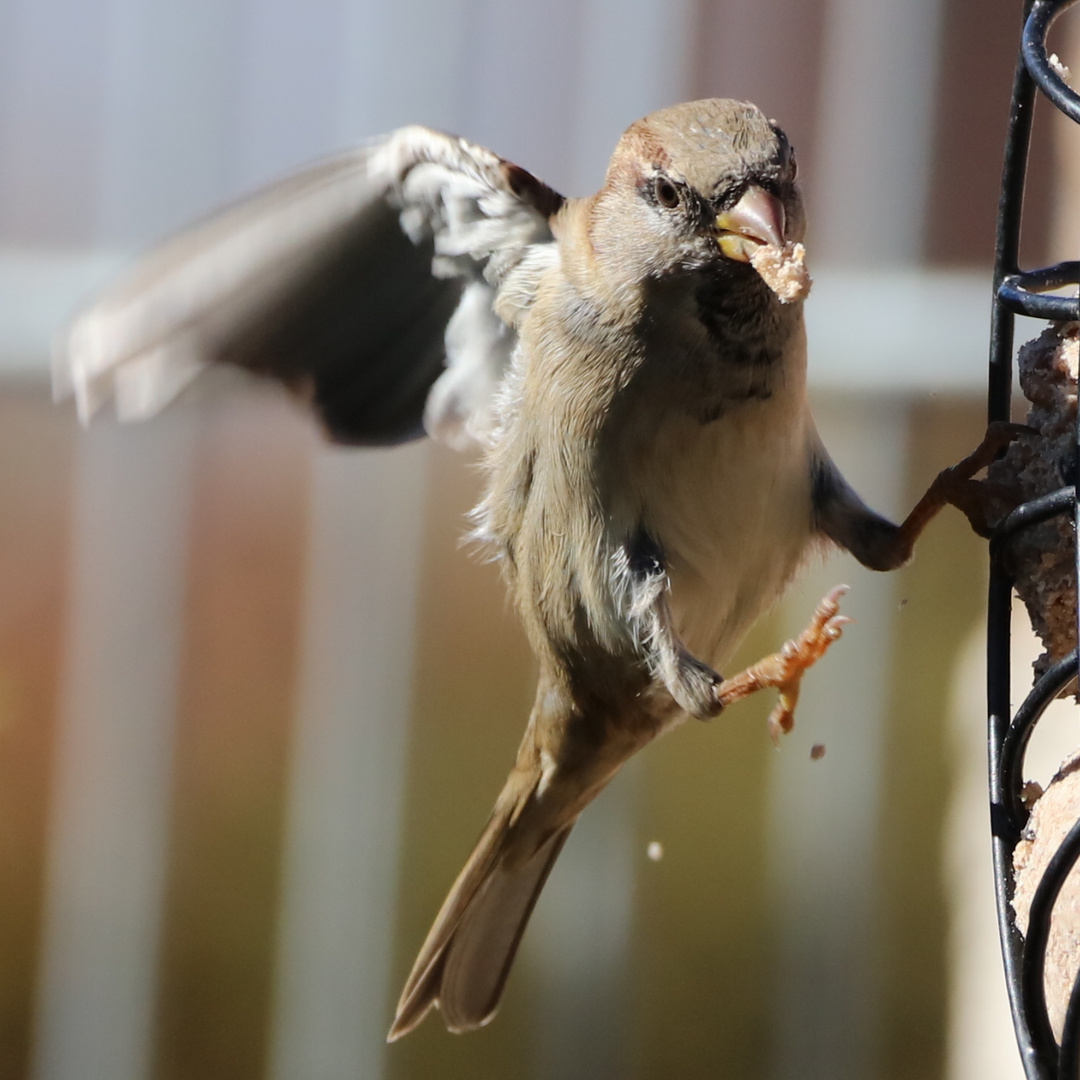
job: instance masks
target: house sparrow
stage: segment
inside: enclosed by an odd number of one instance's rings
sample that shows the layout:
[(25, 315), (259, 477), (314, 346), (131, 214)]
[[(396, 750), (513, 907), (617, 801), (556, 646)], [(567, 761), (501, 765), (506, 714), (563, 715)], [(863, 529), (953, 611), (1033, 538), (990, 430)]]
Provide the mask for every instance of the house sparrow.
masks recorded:
[(312, 405), (332, 439), (355, 444), (389, 444), (429, 433), (458, 446), (475, 440), (484, 447), (487, 485), (474, 517), (475, 535), (499, 561), (539, 665), (538, 692), (517, 759), (479, 841), (449, 893), (406, 983), (389, 1038), (405, 1035), (437, 1004), (450, 1031), (468, 1031), (491, 1020), (537, 895), (578, 816), (632, 754), (687, 716), (706, 718), (764, 685), (780, 688), (774, 731), (790, 726), (801, 675), (840, 634), (839, 589), (825, 598), (801, 637), (727, 681), (717, 671), (754, 620), (777, 599), (813, 548), (832, 541), (878, 571), (903, 565), (925, 523), (1002, 444), (995, 438), (937, 482), (900, 527), (871, 511), (849, 487), (821, 444), (806, 402), (802, 246), (805, 223), (792, 148), (781, 129), (750, 103), (713, 99), (666, 108), (631, 125), (616, 147), (602, 189), (591, 198), (565, 199), (527, 172), (461, 139), (412, 126), (288, 179), (164, 245), (75, 322), (58, 356), (57, 386), (74, 392), (83, 418), (112, 395), (123, 418), (153, 414), (206, 365), (224, 362), (277, 377)]

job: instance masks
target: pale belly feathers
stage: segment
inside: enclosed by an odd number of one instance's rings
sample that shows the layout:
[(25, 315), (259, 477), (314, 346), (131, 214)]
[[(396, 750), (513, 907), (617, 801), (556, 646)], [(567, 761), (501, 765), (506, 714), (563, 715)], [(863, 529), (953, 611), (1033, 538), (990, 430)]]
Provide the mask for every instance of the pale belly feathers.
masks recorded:
[(776, 601), (805, 558), (812, 536), (811, 473), (808, 448), (815, 433), (805, 399), (803, 355), (776, 380), (771, 397), (739, 401), (707, 424), (681, 410), (667, 410), (652, 416), (639, 414), (632, 431), (621, 438), (622, 482), (609, 504), (610, 541), (628, 534), (638, 521), (659, 546), (667, 567), (670, 586), (669, 603), (678, 632), (691, 654), (715, 666), (723, 664), (754, 621)]

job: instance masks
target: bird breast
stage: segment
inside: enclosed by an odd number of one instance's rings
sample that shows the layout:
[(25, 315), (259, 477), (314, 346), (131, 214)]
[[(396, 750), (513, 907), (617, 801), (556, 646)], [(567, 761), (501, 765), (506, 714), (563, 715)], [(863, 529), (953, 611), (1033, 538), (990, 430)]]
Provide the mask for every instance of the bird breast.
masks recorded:
[(502, 557), (511, 591), (534, 650), (564, 656), (584, 647), (583, 633), (603, 652), (621, 656), (637, 655), (643, 645), (627, 607), (626, 551), (644, 532), (660, 552), (670, 586), (668, 601), (677, 629), (693, 655), (714, 664), (722, 661), (756, 617), (775, 600), (798, 567), (811, 533), (809, 448), (813, 433), (805, 398), (805, 339), (799, 310), (786, 317), (786, 326), (766, 326), (769, 349), (763, 351), (750, 333), (741, 352), (700, 318), (697, 294), (682, 284), (654, 293), (634, 319), (603, 324), (557, 266), (539, 283), (498, 407), (499, 421), (486, 461), (489, 481), (485, 497), (475, 513), (476, 536)]
[[(681, 401), (661, 392), (646, 378), (631, 408), (624, 409), (604, 441), (615, 466), (606, 470), (608, 519), (613, 534), (631, 535), (643, 527), (662, 553), (669, 581), (669, 603), (679, 635), (692, 654), (715, 665), (722, 664), (755, 619), (777, 599), (802, 562), (812, 531), (809, 448), (813, 430), (805, 395), (805, 338), (800, 317), (770, 372), (732, 371), (726, 390), (722, 381)], [(669, 338), (664, 355), (646, 365), (671, 372), (692, 371), (698, 361)], [(709, 357), (714, 381), (717, 358)], [(745, 393), (747, 385), (759, 386), (759, 392)]]

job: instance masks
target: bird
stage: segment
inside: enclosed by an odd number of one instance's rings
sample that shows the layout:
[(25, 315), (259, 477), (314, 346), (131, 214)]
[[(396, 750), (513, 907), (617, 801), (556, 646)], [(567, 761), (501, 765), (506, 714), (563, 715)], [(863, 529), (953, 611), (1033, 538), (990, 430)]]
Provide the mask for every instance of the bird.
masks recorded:
[(941, 473), (901, 524), (870, 510), (845, 480), (818, 436), (806, 397), (805, 216), (792, 144), (778, 124), (747, 101), (709, 99), (666, 107), (635, 122), (621, 136), (597, 194), (567, 199), (524, 169), (462, 138), (413, 125), (316, 164), (168, 239), (74, 320), (56, 352), (57, 393), (74, 395), (83, 420), (111, 398), (121, 419), (151, 417), (208, 367), (230, 365), (280, 380), (317, 415), (329, 439), (351, 445), (393, 445), (429, 434), (455, 447), (480, 446), (485, 482), (470, 536), (497, 561), (539, 667), (536, 696), (513, 767), (407, 978), (388, 1038), (405, 1036), (436, 1006), (450, 1032), (469, 1032), (493, 1019), (533, 906), (577, 818), (631, 756), (688, 717), (707, 719), (764, 687), (780, 691), (769, 725), (774, 736), (791, 727), (802, 675), (842, 633), (841, 587), (825, 596), (800, 637), (727, 680), (719, 672), (746, 631), (777, 599), (815, 551), (838, 546), (875, 571), (905, 564), (923, 527), (946, 503), (970, 504), (972, 478), (1014, 435), (998, 428), (964, 461)]

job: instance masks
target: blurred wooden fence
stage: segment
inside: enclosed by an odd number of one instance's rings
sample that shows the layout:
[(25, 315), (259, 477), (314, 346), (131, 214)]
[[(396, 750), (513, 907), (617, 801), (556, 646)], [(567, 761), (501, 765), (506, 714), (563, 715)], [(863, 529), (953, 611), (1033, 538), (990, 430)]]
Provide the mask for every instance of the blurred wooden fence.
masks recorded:
[[(556, 0), (541, 6), (482, 0), (315, 0), (6, 0), (0, 10), (0, 762), (0, 1080), (333, 1079), (351, 1077), (932, 1077), (944, 1069), (946, 900), (936, 862), (947, 783), (942, 723), (953, 652), (979, 613), (980, 547), (957, 522), (943, 522), (911, 571), (881, 579), (843, 563), (818, 573), (755, 635), (746, 652), (768, 649), (804, 619), (822, 587), (851, 577), (858, 624), (813, 682), (794, 738), (774, 756), (753, 706), (714, 725), (688, 727), (630, 769), (583, 821), (540, 905), (499, 1023), (468, 1040), (448, 1040), (434, 1023), (389, 1052), (381, 1045), (395, 988), (503, 779), (531, 699), (531, 661), (502, 599), (496, 573), (455, 549), (480, 480), (456, 456), (432, 446), (361, 455), (321, 448), (309, 423), (277, 394), (252, 388), (181, 406), (141, 429), (103, 422), (84, 433), (46, 398), (47, 337), (74, 301), (137, 246), (308, 158), (409, 121), (462, 131), (574, 194), (595, 188), (618, 132), (649, 108), (709, 93), (753, 98), (782, 121), (797, 145), (810, 199), (818, 286), (811, 308), (812, 360), (824, 434), (850, 477), (881, 509), (898, 514), (940, 466), (964, 452), (979, 432), (985, 277), (927, 264), (987, 261), (1017, 15), (1010, 2)], [(977, 44), (982, 66), (978, 88), (962, 78)], [(1034, 191), (1032, 213), (1049, 221), (1049, 204)], [(810, 743), (827, 742), (826, 759), (810, 764)], [(652, 839), (666, 851), (659, 864), (644, 857)]]

